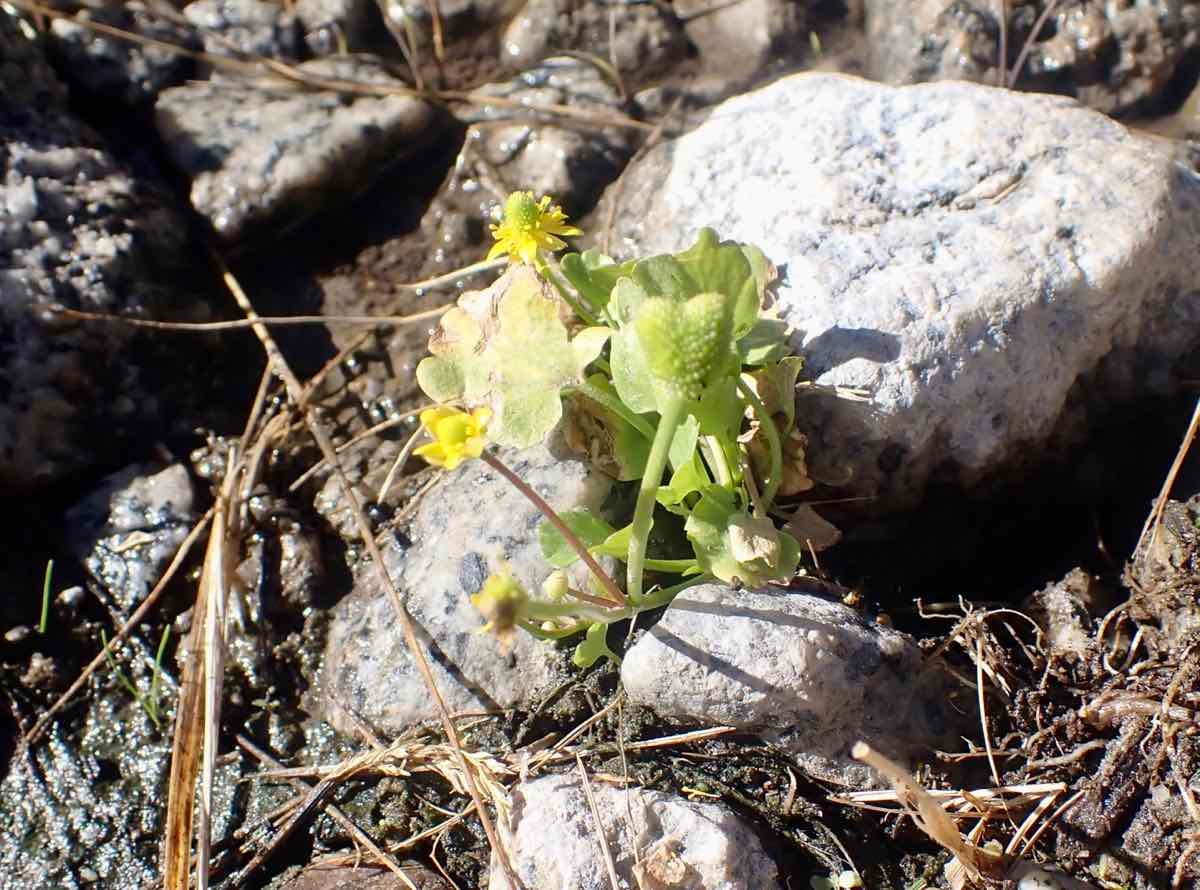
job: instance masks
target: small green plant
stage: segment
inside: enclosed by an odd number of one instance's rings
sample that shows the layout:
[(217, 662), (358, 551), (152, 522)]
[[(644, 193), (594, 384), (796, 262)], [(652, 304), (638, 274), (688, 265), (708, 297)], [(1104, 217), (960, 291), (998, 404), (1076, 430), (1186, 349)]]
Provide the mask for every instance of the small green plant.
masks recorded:
[(161, 730), (160, 689), (162, 660), (169, 637), (169, 625), (164, 628), (156, 653), (153, 672), (148, 693), (143, 693), (133, 681), (118, 665), (109, 649), (107, 636), (104, 630), (100, 630), (104, 654), (110, 668), (120, 684), (127, 690), (138, 703), (156, 728)]
[[(484, 448), (485, 441), (523, 449), (543, 440), (558, 424), (600, 469), (621, 480), (639, 483), (630, 522), (619, 528), (583, 509), (556, 515), (540, 502), (547, 519), (540, 531), (542, 551), (559, 571), (584, 558), (592, 572), (593, 590), (573, 589), (561, 573), (553, 575), (543, 597), (532, 597), (510, 578), (495, 576), (475, 598), (491, 629), (507, 635), (516, 626), (548, 639), (586, 634), (575, 655), (581, 665), (612, 654), (603, 639), (607, 624), (667, 603), (688, 585), (714, 577), (733, 585), (788, 581), (799, 565), (798, 540), (778, 529), (770, 516), (777, 496), (804, 488), (802, 437), (794, 436), (794, 391), (802, 360), (788, 352), (786, 325), (767, 308), (775, 271), (757, 247), (719, 239), (711, 229), (701, 230), (692, 248), (620, 263), (593, 250), (565, 254), (555, 268), (548, 252), (565, 246), (558, 236), (578, 233), (551, 202), (523, 192), (509, 197), (490, 257), (508, 252), (513, 265), (489, 289), (466, 294), (443, 318), (416, 373), (421, 388), (439, 405), (421, 416), (434, 441), (418, 451), (431, 462), (451, 468), (467, 456), (500, 462)], [(651, 556), (650, 543), (657, 516), (678, 515), (692, 556), (668, 559)], [(601, 554), (625, 561), (625, 590), (621, 592), (593, 561)]]
[(47, 561), (44, 576), (41, 603), (41, 609), (38, 627), (38, 633), (44, 635), (48, 628), (51, 584), (53, 575), (54, 561), (51, 559)]

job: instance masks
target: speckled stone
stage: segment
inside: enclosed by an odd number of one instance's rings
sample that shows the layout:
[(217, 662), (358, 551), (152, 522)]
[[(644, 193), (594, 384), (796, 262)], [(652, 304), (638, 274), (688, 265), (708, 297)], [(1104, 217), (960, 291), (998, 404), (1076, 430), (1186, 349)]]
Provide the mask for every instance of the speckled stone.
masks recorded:
[[(721, 804), (694, 801), (635, 787), (624, 789), (593, 780), (590, 786), (616, 873), (618, 890), (668, 890), (682, 887), (697, 890), (778, 890), (783, 887), (775, 865), (748, 824)], [(543, 776), (520, 783), (512, 794), (509, 820), (500, 826), (515, 870), (526, 887), (542, 890), (609, 890), (613, 888), (598, 838), (599, 829), (577, 773)], [(508, 890), (508, 884), (494, 855), (489, 890)]]
[[(384, 559), (431, 651), (431, 666), (450, 711), (502, 708), (536, 700), (554, 680), (570, 653), (520, 632), (510, 653), (501, 656), (497, 639), (480, 631), (483, 619), (469, 600), (491, 573), (507, 567), (515, 578), (536, 594), (551, 568), (542, 557), (537, 531), (543, 517), (533, 505), (482, 461), (472, 461), (458, 468), (425, 495), (410, 528), (411, 547), (393, 539), (384, 547)], [(338, 606), (329, 633), (320, 709), (323, 717), (339, 729), (354, 730), (345, 712), (351, 711), (385, 733), (394, 734), (423, 721), (434, 719), (438, 712), (408, 653), (391, 603), (374, 567), (363, 565), (351, 594)], [(612, 483), (582, 462), (540, 446), (520, 452), (500, 452), (508, 465), (560, 512), (584, 506), (599, 512)]]
[[(1006, 31), (1008, 60), (1005, 76), (1010, 77), (1018, 56), (1030, 42), (1019, 72), (1018, 88), (1072, 95), (1091, 108), (1124, 117), (1161, 113), (1177, 101), (1170, 96), (1175, 79), (1200, 41), (1200, 1), (1186, 0), (1165, 4), (1156, 0), (1126, 0), (1118, 3), (1095, 0), (1056, 4), (1043, 21), (1042, 17), (1053, 0), (1034, 0), (1002, 6), (982, 0), (913, 0), (904, 4), (890, 0), (864, 0), (870, 76), (893, 84), (952, 79), (998, 84), (1001, 26), (997, 10), (1007, 9)], [(1033, 26), (1042, 19), (1042, 27), (1034, 39), (1029, 40)]]
[(59, 481), (112, 457), (159, 415), (158, 385), (168, 378), (164, 366), (147, 373), (149, 358), (135, 360), (127, 348), (136, 335), (125, 325), (70, 322), (40, 310), (54, 305), (108, 314), (205, 320), (187, 258), (187, 228), (167, 194), (144, 176), (136, 177), (112, 156), (101, 138), (74, 115), (65, 90), (43, 57), (42, 46), (30, 24), (0, 9), (0, 482), (0, 484), (1, 489), (29, 491), (44, 483)]
[(302, 37), (299, 19), (286, 5), (266, 0), (194, 0), (183, 9), (183, 16), (200, 30), (204, 48), (208, 52), (220, 56), (239, 54), (246, 56), (262, 56), (290, 61), (301, 58)]
[(949, 706), (932, 695), (940, 686), (934, 674), (923, 675), (919, 649), (908, 635), (873, 624), (852, 609), (809, 593), (780, 590), (732, 590), (718, 583), (693, 586), (678, 595), (661, 619), (629, 649), (621, 666), (622, 683), (631, 703), (644, 706), (671, 722), (696, 726), (729, 725), (762, 735), (790, 752), (812, 774), (855, 784), (871, 780), (867, 768), (850, 764), (849, 749), (860, 739), (897, 758), (925, 752), (946, 729), (942, 711)]
[[(181, 83), (193, 74), (196, 65), (192, 58), (162, 47), (136, 43), (103, 33), (66, 19), (56, 19), (49, 23), (53, 49), (64, 58), (66, 75), (88, 93), (131, 106), (142, 107), (151, 104), (161, 90)], [(200, 50), (203, 44), (193, 30), (117, 0), (106, 0), (95, 8), (79, 10), (77, 18), (123, 29), (190, 50)]]
[(195, 522), (194, 494), (188, 472), (182, 464), (161, 468), (145, 465), (133, 465), (107, 477), (97, 489), (66, 512), (67, 538), (71, 549), (93, 578), (112, 599), (119, 612), (129, 612), (145, 598)]
[[(558, 50), (582, 50), (606, 59), (614, 58), (618, 70), (646, 76), (666, 70), (687, 56), (688, 48), (687, 39), (679, 22), (665, 7), (647, 3), (611, 5), (593, 1), (580, 3), (570, 0), (528, 0), (520, 12), (510, 21), (501, 38), (501, 63), (516, 70), (532, 66)], [(610, 43), (610, 28), (614, 38)]]
[[(208, 220), (217, 235), (227, 242), (292, 224), (333, 203), (344, 202), (368, 184), (389, 164), (424, 146), (438, 132), (440, 119), (426, 102), (408, 96), (356, 97), (297, 89), (275, 80), (188, 84), (162, 93), (156, 107), (155, 124), (175, 165), (192, 180), (190, 197), (193, 207)], [(315, 76), (402, 87), (401, 83), (360, 58), (333, 57), (305, 63), (299, 67)]]
[(625, 173), (615, 231), (615, 255), (684, 248), (702, 225), (761, 247), (782, 272), (779, 309), (795, 330), (793, 342), (806, 358), (806, 374), (822, 386), (862, 390), (866, 400), (853, 400), (819, 389), (801, 400), (798, 421), (809, 438), (808, 459), (812, 477), (893, 505), (918, 500), (935, 467), (941, 480), (969, 485), (998, 467), (1017, 467), (1037, 457), (1039, 447), (1111, 406), (1170, 384), (1170, 366), (1200, 338), (1200, 180), (1179, 157), (1177, 143), (1143, 136), (1065, 98), (1028, 95), (958, 82), (896, 87), (835, 75), (800, 74), (724, 103), (697, 130), (652, 149)]

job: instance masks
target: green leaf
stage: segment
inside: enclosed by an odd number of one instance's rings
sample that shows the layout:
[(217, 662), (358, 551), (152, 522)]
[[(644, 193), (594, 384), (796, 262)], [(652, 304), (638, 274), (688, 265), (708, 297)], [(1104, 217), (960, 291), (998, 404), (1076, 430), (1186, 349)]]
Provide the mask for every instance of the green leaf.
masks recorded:
[(632, 533), (632, 524), (629, 524), (611, 534), (601, 545), (596, 548), (596, 553), (615, 557), (625, 561), (628, 553), (629, 543)]
[(656, 496), (659, 504), (679, 515), (688, 515), (690, 511), (684, 501), (689, 495), (702, 490), (712, 483), (698, 456), (693, 453), (692, 458), (675, 470), (668, 485), (659, 488)]
[[(615, 530), (613, 526), (586, 508), (582, 508), (561, 513), (560, 517), (567, 526), (589, 550), (602, 544)], [(539, 525), (538, 536), (543, 557), (556, 568), (566, 568), (578, 560), (579, 556), (553, 524), (548, 520), (544, 520)]]
[(632, 278), (651, 295), (682, 301), (704, 292), (718, 292), (733, 300), (733, 335), (736, 340), (748, 332), (758, 317), (768, 276), (769, 265), (759, 250), (730, 241), (722, 242), (712, 229), (704, 228), (698, 234), (696, 243), (686, 250), (676, 254), (652, 257), (634, 264)]
[(692, 408), (698, 422), (701, 435), (715, 436), (723, 442), (733, 443), (740, 427), (744, 409), (743, 403), (738, 394), (736, 373), (730, 373), (708, 386), (700, 399)]
[(564, 275), (591, 307), (597, 312), (603, 311), (609, 304), (612, 291), (618, 279), (631, 271), (633, 263), (616, 264), (612, 259), (593, 249), (580, 253), (567, 253), (560, 261), (560, 267)]
[(610, 364), (614, 386), (622, 401), (634, 412), (640, 414), (657, 411), (658, 403), (653, 383), (635, 328), (631, 325), (619, 329), (613, 334), (610, 352)]
[(788, 581), (799, 566), (800, 546), (794, 538), (775, 529), (769, 519), (748, 517), (732, 493), (718, 486), (709, 486), (704, 492), (685, 524), (685, 530), (696, 554), (700, 569), (728, 583), (739, 582), (749, 586), (758, 586), (769, 581)]
[(586, 632), (585, 639), (577, 645), (572, 658), (575, 665), (582, 669), (590, 667), (602, 657), (606, 657), (619, 666), (621, 658), (609, 648), (606, 637), (608, 625), (603, 623), (593, 623)]
[(754, 366), (780, 360), (787, 354), (790, 348), (788, 341), (788, 325), (784, 321), (774, 318), (759, 318), (736, 344), (742, 364)]
[(515, 264), (487, 290), (468, 293), (444, 316), (429, 345), (432, 355), (418, 364), (417, 379), (425, 393), (440, 403), (461, 398), (468, 406), (489, 405), (494, 415), (487, 434), (494, 442), (514, 447), (528, 447), (543, 439), (562, 416), (561, 388), (582, 381), (586, 367), (598, 357), (611, 332), (604, 327), (586, 328), (570, 340), (563, 318), (565, 305), (532, 268)]
[(699, 422), (694, 416), (688, 415), (682, 423), (676, 428), (668, 453), (668, 459), (671, 467), (679, 467), (691, 461), (696, 449), (700, 431)]

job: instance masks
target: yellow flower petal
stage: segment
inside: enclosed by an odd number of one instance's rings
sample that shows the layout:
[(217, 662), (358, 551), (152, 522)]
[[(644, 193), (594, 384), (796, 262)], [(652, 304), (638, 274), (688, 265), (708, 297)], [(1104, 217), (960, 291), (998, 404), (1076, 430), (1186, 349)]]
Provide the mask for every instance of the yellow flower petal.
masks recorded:
[(567, 245), (558, 236), (572, 236), (582, 234), (581, 230), (568, 224), (563, 210), (552, 202), (548, 195), (535, 202), (532, 192), (513, 192), (505, 203), (503, 217), (499, 223), (490, 227), (496, 242), (489, 251), (487, 258), (492, 259), (507, 253), (512, 260), (532, 264), (536, 262), (540, 251), (557, 251)]

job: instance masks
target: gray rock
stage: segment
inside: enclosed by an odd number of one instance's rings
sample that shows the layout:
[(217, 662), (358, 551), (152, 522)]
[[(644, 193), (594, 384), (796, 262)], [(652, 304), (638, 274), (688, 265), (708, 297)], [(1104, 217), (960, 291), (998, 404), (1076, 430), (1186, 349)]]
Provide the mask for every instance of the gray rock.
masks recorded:
[[(557, 50), (582, 50), (608, 60), (615, 58), (617, 68), (623, 72), (636, 72), (639, 77), (661, 73), (683, 59), (688, 53), (687, 39), (678, 20), (656, 4), (644, 3), (603, 3), (596, 0), (580, 3), (570, 0), (529, 0), (521, 11), (508, 25), (501, 38), (501, 63), (519, 69), (532, 66)], [(610, 26), (615, 37), (610, 44)]]
[[(162, 93), (156, 107), (156, 126), (175, 165), (192, 180), (191, 202), (223, 240), (230, 241), (297, 222), (326, 205), (345, 200), (369, 184), (384, 166), (422, 147), (437, 129), (437, 116), (427, 103), (405, 95), (348, 97), (331, 92), (296, 90), (276, 80), (188, 84)], [(349, 79), (391, 87), (403, 85), (363, 58), (337, 57), (304, 63), (300, 68), (319, 77)]]
[(374, 3), (370, 0), (297, 0), (294, 8), (304, 27), (305, 40), (310, 50), (317, 55), (330, 55), (340, 51), (342, 40), (351, 52), (366, 49), (372, 36), (373, 12)]
[(778, 299), (812, 379), (824, 386), (863, 390), (867, 401), (856, 401), (818, 390), (800, 400), (811, 477), (896, 504), (918, 498), (935, 466), (944, 480), (970, 484), (1000, 466), (1018, 466), (1037, 457), (1037, 447), (1118, 401), (1167, 385), (1169, 365), (1197, 343), (1200, 287), (1193, 258), (1200, 244), (1200, 182), (1177, 158), (1177, 144), (1139, 135), (1064, 98), (1026, 95), (958, 82), (896, 88), (838, 75), (796, 75), (723, 104), (697, 130), (648, 152), (623, 177), (616, 254), (684, 248), (701, 225), (712, 225), (722, 236), (758, 244), (784, 273)]
[(66, 512), (67, 538), (70, 548), (96, 582), (105, 590), (120, 613), (127, 613), (144, 600), (190, 530), (196, 518), (194, 495), (188, 473), (184, 466), (177, 464), (162, 469), (146, 465), (133, 465), (106, 478), (99, 488)]
[[(489, 29), (503, 22), (519, 10), (522, 0), (438, 0), (438, 9), (446, 38), (466, 37)], [(402, 3), (392, 0), (387, 7), (392, 11), (393, 20), (399, 20), (401, 10), (410, 17), (415, 25), (418, 37), (428, 41), (432, 34), (432, 3), (428, 0), (406, 0)]]
[[(1098, 0), (1069, 3), (1059, 3), (1031, 43), (1020, 73), (1018, 87), (1065, 93), (1098, 110), (1117, 115), (1162, 111), (1168, 87), (1187, 55), (1200, 41), (1200, 4), (1194, 0), (1165, 4), (1149, 0), (1114, 3)], [(869, 72), (875, 78), (896, 83), (951, 79), (996, 83), (999, 77), (1000, 27), (996, 5), (982, 0), (922, 0), (900, 5), (887, 0), (866, 0)], [(1014, 65), (1050, 0), (1007, 4), (1007, 66)]]
[(219, 56), (237, 55), (262, 56), (291, 61), (301, 58), (303, 42), (299, 19), (286, 5), (265, 0), (195, 0), (184, 8), (183, 15), (201, 30), (205, 51)]
[(803, 0), (744, 0), (734, 4), (713, 3), (708, 0), (675, 0), (674, 11), (683, 21), (686, 34), (699, 51), (702, 64), (707, 71), (734, 83), (745, 82), (764, 71), (773, 63), (782, 63), (787, 59), (807, 50), (809, 25), (807, 5)]
[(759, 733), (791, 753), (813, 774), (857, 783), (869, 776), (869, 769), (849, 766), (848, 752), (855, 742), (863, 739), (893, 757), (905, 757), (925, 748), (945, 731), (929, 690), (937, 688), (938, 678), (923, 675), (919, 650), (908, 635), (870, 623), (853, 609), (811, 594), (778, 590), (732, 590), (720, 584), (703, 584), (681, 592), (659, 621), (628, 650), (620, 671), (629, 702), (647, 707), (671, 722), (701, 725), (724, 724)]
[(616, 127), (577, 127), (559, 117), (533, 112), (539, 105), (562, 104), (580, 110), (612, 114), (621, 107), (617, 91), (589, 64), (559, 57), (522, 73), (508, 82), (484, 85), (476, 94), (498, 96), (523, 103), (522, 108), (483, 105), (467, 109), (459, 116), (470, 124), (462, 148), (450, 176), (421, 223), (439, 253), (434, 258), (437, 263), (468, 246), (483, 247), (494, 208), (501, 204), (509, 192), (520, 189), (551, 196), (573, 216), (590, 207), (603, 188), (617, 177), (634, 148), (633, 131)]
[(110, 155), (97, 135), (71, 114), (65, 90), (44, 60), (35, 32), (22, 20), (0, 10), (0, 257), (0, 381), (0, 487), (26, 490), (67, 476), (110, 458), (159, 413), (158, 385), (166, 381), (165, 367), (155, 367), (155, 387), (148, 386), (147, 363), (133, 361), (126, 350), (135, 335), (123, 325), (70, 322), (42, 311), (52, 305), (110, 314), (202, 320), (206, 312), (189, 283), (195, 280), (186, 261), (187, 227), (174, 210), (170, 198), (143, 178), (136, 179)]
[[(592, 780), (592, 793), (615, 869), (618, 890), (650, 890), (654, 888), (693, 888), (699, 890), (770, 890), (783, 887), (775, 865), (750, 827), (723, 805), (694, 801), (640, 788), (619, 788)], [(548, 890), (613, 890), (598, 839), (599, 830), (577, 773), (550, 775), (519, 783), (512, 795), (509, 819), (500, 826), (515, 870), (526, 887)], [(507, 890), (508, 884), (494, 856), (488, 890)]]
[[(130, 106), (149, 106), (163, 89), (181, 83), (193, 74), (195, 61), (184, 55), (161, 47), (136, 43), (105, 34), (66, 19), (54, 19), (50, 26), (54, 50), (63, 56), (68, 75), (89, 93)], [(123, 29), (190, 50), (202, 49), (201, 42), (193, 31), (148, 12), (135, 3), (129, 4), (114, 0), (107, 1), (93, 9), (82, 9), (76, 17)]]
[(884, 0), (865, 0), (865, 22), (867, 37), (867, 66), (870, 77), (893, 83), (908, 83), (949, 79), (994, 82), (999, 54), (999, 30), (994, 11), (984, 4), (954, 0), (919, 0), (899, 6)]
[[(431, 664), (441, 691), (451, 711), (506, 707), (534, 700), (552, 681), (564, 654), (524, 633), (517, 634), (511, 654), (501, 656), (497, 640), (480, 632), (483, 620), (468, 598), (480, 588), (489, 574), (505, 567), (535, 595), (550, 569), (541, 554), (537, 533), (542, 517), (532, 504), (480, 460), (462, 465), (426, 494), (415, 515), (407, 550), (393, 540), (384, 549), (384, 560), (433, 654)], [(412, 661), (392, 607), (374, 566), (363, 565), (352, 592), (338, 607), (328, 635), (321, 715), (339, 729), (353, 729), (347, 710), (391, 735), (437, 716), (435, 706)], [(522, 452), (501, 452), (509, 466), (559, 511), (585, 506), (599, 511), (612, 483), (577, 460), (555, 456), (543, 445)]]

